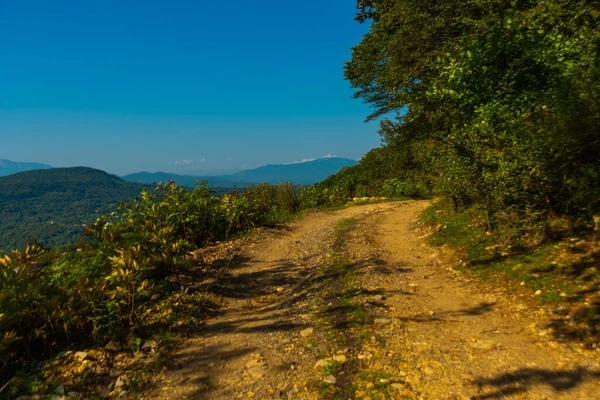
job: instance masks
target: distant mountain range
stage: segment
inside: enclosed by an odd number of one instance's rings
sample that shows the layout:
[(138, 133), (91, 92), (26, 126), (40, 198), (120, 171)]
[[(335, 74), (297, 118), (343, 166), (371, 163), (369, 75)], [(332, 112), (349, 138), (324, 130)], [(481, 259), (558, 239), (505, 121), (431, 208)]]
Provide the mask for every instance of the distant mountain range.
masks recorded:
[[(170, 178), (182, 186), (191, 187), (195, 186), (195, 181), (207, 181), (209, 186), (216, 188), (239, 188), (254, 184), (266, 182), (272, 184), (289, 181), (296, 184), (309, 185), (319, 182), (338, 172), (341, 168), (358, 164), (356, 160), (335, 157), (318, 159), (310, 161), (290, 164), (283, 164), (267, 165), (230, 174), (218, 175), (188, 175), (165, 172), (149, 172), (145, 171), (126, 175), (122, 177), (124, 181), (151, 184), (158, 182), (167, 182)], [(29, 162), (16, 162), (8, 160), (0, 160), (0, 177), (10, 175), (15, 173), (33, 170), (52, 169), (51, 165)]]
[(47, 169), (52, 168), (52, 166), (45, 164), (29, 162), (15, 162), (8, 160), (0, 159), (0, 177), (9, 175), (20, 172), (32, 170)]
[(85, 167), (63, 168), (52, 168), (46, 164), (12, 162), (5, 160), (0, 160), (0, 171), (4, 173), (18, 169), (31, 169), (0, 177), (0, 252), (24, 247), (29, 240), (34, 239), (45, 245), (55, 247), (75, 242), (82, 230), (82, 225), (92, 223), (100, 216), (114, 209), (116, 204), (126, 200), (132, 200), (145, 188), (152, 188), (151, 183), (172, 179), (182, 186), (193, 187), (196, 180), (207, 180), (210, 186), (220, 195), (234, 188), (241, 188), (253, 183), (267, 182), (273, 184), (280, 182), (291, 181), (297, 184), (308, 185), (318, 182), (339, 171), (342, 167), (358, 164), (354, 160), (338, 158), (326, 158), (307, 162), (283, 165), (271, 165), (222, 176), (196, 176), (142, 172), (121, 178), (99, 170)]
[(343, 167), (357, 165), (358, 161), (350, 159), (334, 157), (322, 158), (311, 161), (290, 164), (268, 165), (253, 169), (244, 170), (234, 174), (221, 176), (223, 178), (231, 181), (246, 182), (250, 183), (255, 182), (261, 183), (266, 182), (272, 184), (283, 182), (290, 181), (296, 184), (307, 185), (315, 184), (340, 171)]
[(148, 172), (144, 171), (123, 176), (124, 181), (151, 184), (161, 182), (165, 183), (171, 179), (181, 186), (188, 187), (196, 187), (196, 181), (207, 181), (208, 185), (213, 188), (238, 188), (247, 186), (247, 183), (230, 181), (218, 176), (203, 176), (183, 175), (161, 172)]
[(123, 180), (149, 184), (160, 181), (165, 182), (171, 179), (182, 186), (195, 186), (195, 181), (207, 180), (210, 187), (228, 187), (233, 188), (266, 182), (272, 184), (289, 181), (303, 185), (311, 185), (321, 181), (338, 172), (341, 168), (358, 164), (356, 160), (332, 157), (317, 159), (312, 161), (290, 164), (267, 165), (258, 168), (245, 170), (232, 174), (217, 176), (201, 176), (183, 175), (161, 172), (142, 172), (124, 176)]

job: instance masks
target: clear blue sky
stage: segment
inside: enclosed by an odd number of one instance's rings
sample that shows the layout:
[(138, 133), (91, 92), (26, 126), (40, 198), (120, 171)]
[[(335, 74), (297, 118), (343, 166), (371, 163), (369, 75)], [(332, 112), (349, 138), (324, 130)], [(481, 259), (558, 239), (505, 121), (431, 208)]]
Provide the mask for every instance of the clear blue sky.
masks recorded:
[(121, 174), (143, 170), (189, 172), (257, 166), (269, 163), (284, 163), (331, 154), (356, 159), (379, 144), (376, 124), (363, 122), (370, 109), (351, 97), (352, 91), (343, 77), (343, 64), (350, 56), (350, 47), (358, 42), (366, 28), (354, 21), (354, 0), (289, 1), (273, 0), (186, 1), (180, 0), (0, 0), (0, 159), (43, 162), (58, 166), (86, 165)]

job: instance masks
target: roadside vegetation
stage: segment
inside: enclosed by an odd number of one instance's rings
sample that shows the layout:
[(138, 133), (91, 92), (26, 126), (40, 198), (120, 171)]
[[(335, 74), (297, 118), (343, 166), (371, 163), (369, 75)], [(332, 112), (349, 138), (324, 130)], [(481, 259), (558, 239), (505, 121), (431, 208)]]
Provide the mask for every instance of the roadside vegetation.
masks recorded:
[[(288, 220), (300, 210), (312, 207), (316, 202), (310, 189), (300, 189), (289, 183), (274, 185), (263, 184), (217, 197), (202, 183), (191, 191), (171, 183), (159, 184), (154, 190), (145, 190), (133, 201), (123, 203), (114, 211), (99, 218), (94, 224), (84, 227), (82, 240), (68, 247), (53, 249), (33, 245), (0, 256), (0, 376), (5, 386), (0, 394), (12, 396), (24, 392), (49, 392), (53, 383), (19, 378), (20, 372), (25, 376), (43, 366), (43, 361), (67, 349), (76, 349), (81, 346), (103, 346), (109, 343), (125, 343), (135, 352), (142, 344), (141, 332), (146, 332), (146, 336), (167, 334), (184, 319), (190, 327), (201, 321), (212, 306), (210, 298), (198, 298), (199, 294), (183, 292), (181, 281), (198, 263), (194, 252), (221, 241), (237, 237), (253, 227), (268, 226)], [(325, 205), (339, 205), (346, 200), (327, 199)], [(203, 270), (204, 275), (218, 273), (209, 266)]]
[(548, 239), (549, 227), (559, 218), (576, 229), (592, 228), (592, 216), (600, 211), (600, 108), (600, 29), (598, 4), (585, 1), (516, 1), (476, 0), (459, 3), (441, 1), (382, 1), (359, 0), (359, 21), (371, 24), (369, 31), (352, 52), (352, 58), (345, 66), (346, 77), (357, 90), (355, 96), (372, 105), (375, 111), (369, 118), (383, 118), (379, 124), (384, 146), (369, 153), (357, 168), (379, 191), (387, 187), (381, 179), (399, 179), (400, 185), (409, 195), (430, 194), (444, 198), (446, 209), (459, 213), (475, 209), (484, 217), (487, 231), (494, 233), (512, 230), (514, 240), (527, 236), (525, 246)]
[(481, 277), (498, 283), (515, 292), (527, 291), (543, 304), (576, 303), (575, 311), (556, 309), (565, 315), (565, 333), (581, 337), (598, 336), (600, 321), (599, 279), (600, 185), (600, 9), (597, 2), (573, 0), (522, 1), (472, 0), (463, 2), (395, 0), (385, 1), (357, 0), (357, 22), (369, 24), (369, 31), (352, 50), (352, 59), (345, 64), (345, 76), (356, 90), (355, 96), (373, 107), (369, 120), (379, 120), (382, 147), (367, 154), (359, 165), (327, 180), (345, 186), (349, 180), (374, 193), (382, 193), (389, 187), (401, 188), (403, 194), (416, 197), (432, 196), (440, 200), (423, 216), (434, 228), (432, 242), (457, 248), (461, 267)]
[[(440, 198), (424, 217), (434, 228), (433, 242), (460, 249), (464, 267), (486, 279), (513, 282), (514, 290), (529, 289), (543, 302), (567, 301), (580, 304), (573, 323), (563, 332), (584, 338), (598, 334), (600, 321), (599, 276), (600, 248), (597, 241), (600, 225), (600, 8), (597, 2), (574, 0), (518, 1), (492, 0), (447, 1), (419, 0), (358, 0), (358, 21), (371, 24), (368, 33), (352, 50), (352, 59), (345, 65), (345, 73), (360, 99), (375, 107), (370, 119), (379, 119), (383, 146), (366, 154), (358, 166), (348, 167), (319, 184), (299, 189), (290, 184), (260, 185), (216, 198), (204, 184), (188, 191), (171, 182), (146, 191), (84, 229), (87, 240), (62, 249), (47, 249), (33, 245), (0, 258), (0, 395), (49, 391), (53, 381), (20, 379), (18, 371), (34, 371), (42, 362), (66, 349), (92, 343), (102, 346), (112, 342), (124, 342), (132, 330), (155, 329), (165, 335), (180, 313), (202, 320), (204, 310), (186, 305), (198, 304), (197, 294), (182, 292), (165, 313), (156, 311), (157, 302), (171, 300), (170, 294), (179, 292), (182, 277), (194, 264), (193, 251), (239, 235), (253, 227), (266, 226), (287, 220), (301, 210), (339, 206), (355, 198), (378, 196), (389, 198)], [(135, 334), (129, 344), (133, 351), (141, 349), (142, 341)]]

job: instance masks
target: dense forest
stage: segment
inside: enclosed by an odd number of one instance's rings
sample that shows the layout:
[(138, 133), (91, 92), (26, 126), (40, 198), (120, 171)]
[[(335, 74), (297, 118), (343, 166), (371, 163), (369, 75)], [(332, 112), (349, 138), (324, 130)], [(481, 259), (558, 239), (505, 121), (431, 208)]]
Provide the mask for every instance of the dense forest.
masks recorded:
[(519, 1), (473, 0), (458, 3), (442, 1), (379, 1), (359, 0), (357, 21), (370, 24), (369, 32), (352, 50), (352, 58), (345, 66), (345, 76), (356, 90), (355, 96), (374, 107), (370, 119), (379, 119), (383, 146), (368, 153), (357, 167), (346, 170), (324, 184), (346, 188), (360, 195), (390, 192), (395, 188), (410, 195), (443, 197), (452, 211), (474, 210), (483, 215), (489, 231), (510, 227), (524, 234), (544, 228), (550, 220), (562, 217), (569, 225), (582, 226), (592, 224), (592, 215), (600, 211), (600, 11), (597, 1)]
[[(81, 239), (82, 226), (90, 224), (103, 215), (110, 212), (119, 204), (125, 201), (131, 201), (138, 196), (144, 188), (151, 189), (155, 186), (148, 184), (129, 182), (100, 170), (83, 167), (59, 168), (29, 171), (3, 177), (0, 177), (0, 252), (24, 247), (29, 243), (35, 243), (44, 247), (57, 247), (69, 245)], [(214, 195), (222, 195), (234, 190), (234, 185), (226, 187), (210, 186)], [(193, 176), (179, 184), (182, 186), (195, 187)], [(166, 174), (157, 176), (156, 182), (167, 182)]]
[(83, 225), (91, 223), (104, 214), (109, 212), (120, 202), (133, 200), (145, 186), (141, 184), (125, 182), (117, 177), (98, 170), (82, 167), (62, 168), (27, 171), (0, 178), (0, 251), (7, 251), (18, 248), (22, 248), (29, 242), (39, 243), (50, 247), (62, 246), (76, 241), (80, 236)]
[[(516, 218), (545, 218), (558, 214), (587, 217), (600, 210), (600, 108), (600, 55), (598, 3), (582, 1), (473, 1), (451, 6), (444, 2), (421, 2), (405, 7), (404, 2), (381, 11), (365, 6), (364, 11), (374, 22), (373, 31), (366, 40), (354, 49), (354, 58), (346, 67), (347, 76), (359, 90), (358, 95), (377, 105), (377, 113), (408, 105), (408, 113), (392, 122), (382, 124), (381, 132), (389, 146), (411, 147), (405, 171), (415, 171), (409, 164), (415, 162), (439, 195), (447, 196), (456, 207), (481, 206), (491, 218), (499, 211), (516, 214)], [(420, 49), (395, 47), (395, 53), (373, 63), (362, 59), (365, 51), (373, 50), (371, 39), (388, 48), (387, 43), (403, 38), (403, 43), (412, 43), (410, 36), (424, 45)], [(416, 13), (423, 13), (428, 25), (420, 28), (412, 25), (380, 30), (387, 20), (404, 21)], [(400, 76), (390, 76), (384, 72), (386, 82), (377, 82), (371, 73), (361, 74), (366, 62), (369, 68), (402, 71)], [(377, 94), (400, 83), (391, 99), (382, 101)]]
[[(0, 257), (0, 380), (7, 381), (18, 368), (28, 367), (72, 344), (94, 341), (104, 343), (130, 327), (153, 324), (152, 300), (175, 289), (182, 271), (194, 262), (192, 252), (209, 244), (236, 236), (252, 227), (272, 224), (286, 219), (303, 209), (343, 204), (354, 197), (373, 196), (426, 198), (436, 197), (444, 219), (463, 215), (464, 226), (481, 228), (487, 241), (501, 242), (503, 255), (531, 248), (566, 232), (589, 231), (593, 226), (592, 217), (600, 211), (600, 6), (594, 1), (556, 0), (535, 1), (469, 0), (461, 2), (421, 0), (358, 0), (358, 22), (369, 24), (369, 31), (352, 50), (352, 59), (345, 64), (345, 76), (356, 90), (356, 97), (373, 106), (372, 120), (379, 119), (383, 146), (367, 153), (358, 166), (347, 167), (318, 185), (299, 189), (290, 184), (252, 186), (243, 191), (215, 197), (204, 184), (190, 191), (169, 183), (150, 190), (132, 186), (131, 201), (111, 210), (83, 229), (89, 241), (60, 251), (31, 246)], [(46, 185), (56, 186), (57, 198), (63, 201), (67, 224), (81, 224), (90, 215), (78, 215), (78, 205), (67, 204), (71, 189), (87, 191), (85, 178), (78, 189), (60, 187), (58, 178), (15, 185), (1, 194), (3, 214), (15, 202), (32, 202), (27, 224), (48, 223), (35, 218), (46, 207), (38, 201), (35, 192)], [(107, 175), (105, 185), (93, 189), (95, 194), (110, 198), (110, 188), (126, 184)], [(13, 387), (14, 394), (25, 388)]]

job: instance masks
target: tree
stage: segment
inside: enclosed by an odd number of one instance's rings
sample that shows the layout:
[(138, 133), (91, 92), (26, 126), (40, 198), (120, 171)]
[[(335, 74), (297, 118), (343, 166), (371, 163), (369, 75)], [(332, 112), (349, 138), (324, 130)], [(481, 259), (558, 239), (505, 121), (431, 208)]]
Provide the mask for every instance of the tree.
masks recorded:
[[(371, 23), (370, 29), (361, 42), (352, 49), (352, 58), (345, 66), (345, 76), (356, 90), (355, 95), (374, 107), (369, 119), (385, 116), (380, 129), (385, 144), (403, 160), (399, 168), (417, 171), (420, 178), (432, 181), (437, 192), (452, 199), (457, 206), (479, 205), (490, 211), (512, 207), (520, 212), (541, 211), (544, 215), (555, 213), (585, 214), (597, 211), (600, 206), (600, 193), (597, 183), (600, 176), (600, 123), (600, 50), (599, 11), (597, 2), (572, 0), (520, 1), (486, 0), (468, 0), (463, 2), (399, 0), (380, 1), (358, 0), (358, 21)], [(397, 175), (412, 175), (400, 171)]]

